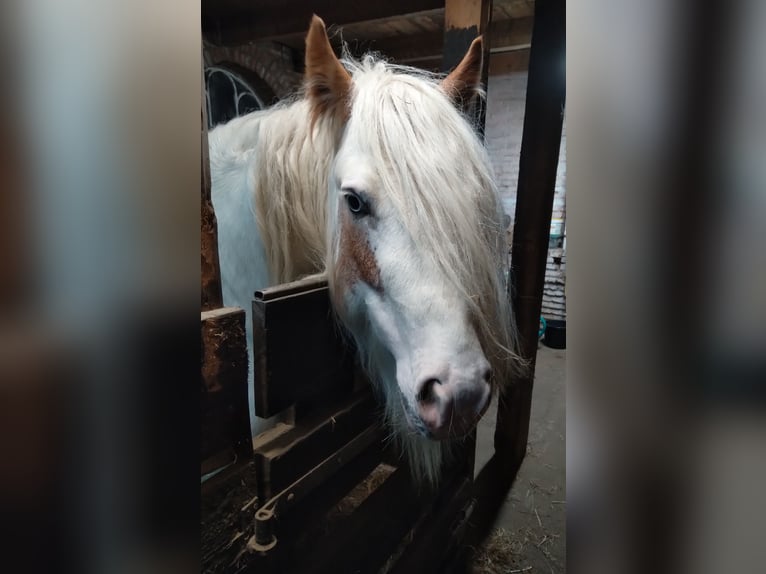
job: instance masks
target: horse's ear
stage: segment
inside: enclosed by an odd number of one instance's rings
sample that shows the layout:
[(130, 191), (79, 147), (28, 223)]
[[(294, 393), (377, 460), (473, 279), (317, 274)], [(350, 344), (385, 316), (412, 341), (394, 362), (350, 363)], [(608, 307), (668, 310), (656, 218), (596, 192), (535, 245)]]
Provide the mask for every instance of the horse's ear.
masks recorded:
[(483, 56), (483, 36), (478, 36), (471, 44), (466, 54), (458, 65), (440, 84), (443, 91), (447, 93), (458, 107), (467, 108), (473, 98), (478, 92), (480, 87)]
[(312, 106), (312, 124), (320, 116), (326, 113), (335, 113), (345, 117), (348, 113), (348, 96), (351, 90), (351, 78), (334, 53), (328, 38), (324, 22), (317, 15), (313, 15), (306, 39), (305, 70), (305, 86), (307, 94)]

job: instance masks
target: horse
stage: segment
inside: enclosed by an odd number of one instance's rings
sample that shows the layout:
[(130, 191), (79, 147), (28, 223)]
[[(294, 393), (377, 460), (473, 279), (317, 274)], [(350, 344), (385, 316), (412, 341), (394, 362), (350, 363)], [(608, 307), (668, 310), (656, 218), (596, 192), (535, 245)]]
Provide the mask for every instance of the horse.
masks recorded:
[[(385, 407), (385, 418), (408, 458), (415, 479), (435, 482), (452, 444), (469, 434), (488, 407), (494, 390), (511, 379), (521, 366), (515, 324), (506, 291), (508, 264), (504, 215), (486, 150), (466, 112), (466, 107), (481, 91), (482, 37), (475, 39), (460, 63), (447, 77), (393, 64), (369, 53), (360, 59), (334, 55), (323, 20), (314, 15), (306, 37), (305, 70), (303, 90), (292, 100), (234, 119), (209, 131), (209, 150), (213, 203), (217, 218), (220, 264), (224, 304), (247, 310), (248, 350), (252, 355), (251, 303), (254, 290), (325, 272), (334, 314), (354, 341), (362, 363)], [(251, 419), (253, 435), (274, 423), (254, 418), (251, 369)]]

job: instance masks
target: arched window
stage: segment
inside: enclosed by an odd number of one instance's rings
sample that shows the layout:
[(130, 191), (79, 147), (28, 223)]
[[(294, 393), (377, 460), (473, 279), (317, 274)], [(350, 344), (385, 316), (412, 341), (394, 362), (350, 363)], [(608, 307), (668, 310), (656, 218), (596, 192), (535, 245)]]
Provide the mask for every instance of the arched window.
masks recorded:
[(265, 108), (276, 101), (273, 91), (268, 86), (255, 72), (232, 64), (217, 64), (205, 68), (206, 105), (209, 129), (219, 124), (224, 123), (236, 117)]

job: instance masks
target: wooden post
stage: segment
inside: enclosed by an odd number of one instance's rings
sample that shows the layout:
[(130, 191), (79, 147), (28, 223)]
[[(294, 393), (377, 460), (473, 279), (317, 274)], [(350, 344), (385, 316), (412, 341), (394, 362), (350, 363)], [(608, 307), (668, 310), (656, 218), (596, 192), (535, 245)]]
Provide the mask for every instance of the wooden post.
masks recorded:
[(512, 275), (511, 297), (521, 340), (521, 354), (529, 363), (528, 373), (514, 384), (513, 391), (500, 400), (495, 435), (495, 448), (504, 469), (514, 473), (525, 456), (529, 426), (532, 392), (538, 341), (538, 333), (556, 176), (562, 129), (565, 95), (565, 0), (537, 0), (531, 50), (518, 184), (511, 267)]
[(218, 251), (217, 230), (217, 223), (211, 199), (211, 183), (209, 161), (207, 129), (207, 116), (204, 77), (203, 71), (201, 98), (201, 237), (201, 309), (205, 311), (219, 308), (223, 305)]
[[(484, 35), (483, 45), (484, 49), (481, 79), (482, 86), (487, 87), (489, 65), (490, 45), (489, 33), (492, 8), (492, 0), (445, 0), (445, 27), (442, 72), (449, 72), (459, 64), (474, 39), (480, 35)], [(484, 133), (486, 110), (486, 105), (481, 102), (472, 109), (475, 116), (477, 128), (483, 138)]]

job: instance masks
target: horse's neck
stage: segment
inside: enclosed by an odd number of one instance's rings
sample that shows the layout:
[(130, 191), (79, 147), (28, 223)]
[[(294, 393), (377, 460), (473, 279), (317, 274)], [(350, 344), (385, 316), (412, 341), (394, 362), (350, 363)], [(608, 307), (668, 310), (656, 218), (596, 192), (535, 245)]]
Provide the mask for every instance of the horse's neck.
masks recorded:
[(306, 274), (323, 271), (325, 258), (326, 208), (329, 169), (340, 135), (340, 129), (327, 120), (320, 120), (315, 124), (313, 138), (310, 132), (309, 105), (304, 99), (290, 105), (238, 118), (211, 132), (211, 169), (223, 173), (230, 171), (241, 178), (238, 187), (242, 192), (250, 194), (261, 240), (268, 263), (270, 282), (279, 283), (292, 280)]

